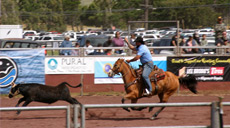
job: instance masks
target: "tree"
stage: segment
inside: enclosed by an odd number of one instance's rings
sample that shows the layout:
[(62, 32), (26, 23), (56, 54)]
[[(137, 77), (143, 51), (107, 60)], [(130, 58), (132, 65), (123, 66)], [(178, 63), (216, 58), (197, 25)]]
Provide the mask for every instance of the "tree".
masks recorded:
[(63, 31), (66, 29), (66, 25), (64, 24), (63, 15), (62, 0), (48, 0), (50, 1), (44, 0), (23, 0), (19, 0), (19, 11), (21, 12), (22, 22), (27, 25), (25, 29), (28, 29), (41, 30), (41, 28), (45, 30), (51, 31), (52, 30)]
[(3, 2), (2, 0), (1, 13), (2, 11), (1, 23), (4, 24), (19, 24), (21, 23), (19, 17), (18, 7), (16, 1), (14, 0), (4, 0)]
[[(184, 26), (184, 28), (191, 28), (208, 27), (213, 26), (215, 23), (217, 15), (219, 15), (219, 13), (215, 12), (215, 11), (211, 6), (209, 7), (204, 7), (200, 6), (203, 5), (212, 4), (208, 1), (205, 1), (189, 0), (190, 1), (184, 0), (165, 0), (163, 1), (159, 3), (159, 2), (155, 5), (153, 6), (157, 6), (159, 9), (156, 10), (150, 14), (151, 20), (175, 20), (179, 20), (180, 22), (185, 24), (180, 24), (180, 26)], [(167, 8), (159, 8), (161, 7), (169, 7)]]

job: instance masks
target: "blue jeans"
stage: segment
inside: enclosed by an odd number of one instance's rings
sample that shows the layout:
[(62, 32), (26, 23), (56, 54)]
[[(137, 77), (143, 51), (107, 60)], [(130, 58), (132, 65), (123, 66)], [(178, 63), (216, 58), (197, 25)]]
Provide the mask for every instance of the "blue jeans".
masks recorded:
[(153, 62), (149, 62), (145, 64), (144, 63), (143, 69), (144, 67), (143, 71), (142, 76), (144, 80), (145, 84), (149, 85), (148, 86), (149, 91), (151, 92), (152, 90), (152, 86), (150, 81), (149, 76), (152, 71), (154, 67)]

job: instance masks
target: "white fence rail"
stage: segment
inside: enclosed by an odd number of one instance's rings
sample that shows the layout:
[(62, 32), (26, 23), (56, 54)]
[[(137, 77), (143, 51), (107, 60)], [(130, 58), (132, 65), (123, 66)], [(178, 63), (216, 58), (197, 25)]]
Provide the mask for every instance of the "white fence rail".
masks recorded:
[[(42, 110), (66, 110), (66, 127), (69, 128), (73, 126), (74, 128), (78, 128), (80, 126), (81, 128), (85, 128), (85, 117), (86, 109), (91, 108), (113, 108), (132, 107), (180, 107), (209, 106), (211, 107), (211, 122), (210, 126), (173, 126), (161, 127), (163, 126), (155, 127), (150, 127), (153, 128), (200, 128), (222, 128), (222, 127), (226, 128), (230, 128), (230, 125), (224, 125), (220, 123), (220, 118), (222, 118), (220, 113), (222, 108), (221, 106), (230, 106), (230, 102), (192, 102), (188, 103), (164, 103), (138, 104), (85, 104), (80, 107), (79, 105), (75, 105), (73, 106), (74, 112), (74, 123), (72, 126), (71, 123), (70, 117), (71, 113), (70, 112), (71, 106), (49, 106), (29, 107), (0, 107), (0, 111), (15, 111), (19, 110), (23, 111)], [(81, 122), (78, 122), (78, 115), (80, 109), (81, 111)]]
[[(85, 128), (85, 109), (90, 108), (114, 108), (131, 107), (186, 107), (203, 106), (210, 106), (211, 108), (211, 122), (210, 126), (183, 126), (183, 128), (209, 128), (211, 125), (211, 128), (222, 128), (222, 125), (224, 124), (220, 124), (220, 109), (223, 109), (221, 108), (220, 107), (220, 102), (197, 102), (191, 103), (191, 102), (189, 103), (160, 103), (142, 104), (85, 104), (81, 106), (81, 128)], [(221, 102), (222, 105), (226, 106), (230, 106), (230, 102)], [(169, 127), (163, 127), (166, 128), (180, 128), (180, 126), (171, 126)], [(230, 125), (225, 125), (224, 128), (230, 128)], [(150, 127), (153, 128), (160, 128), (158, 127)], [(76, 123), (75, 126), (77, 126)]]
[(70, 128), (70, 106), (40, 106), (38, 107), (0, 107), (0, 111), (18, 111), (16, 110), (25, 111), (40, 110), (66, 110), (66, 128)]

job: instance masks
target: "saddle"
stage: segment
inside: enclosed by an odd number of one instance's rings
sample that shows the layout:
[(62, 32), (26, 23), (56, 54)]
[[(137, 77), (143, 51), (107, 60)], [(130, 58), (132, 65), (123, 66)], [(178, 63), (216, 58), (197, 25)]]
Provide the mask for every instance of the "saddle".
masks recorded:
[[(154, 95), (158, 93), (158, 88), (157, 81), (161, 80), (165, 78), (165, 72), (161, 69), (159, 69), (155, 64), (154, 67), (152, 71), (149, 76), (150, 77), (150, 81), (153, 82), (154, 82), (155, 86), (155, 88)], [(143, 68), (140, 64), (139, 66), (139, 69), (135, 70), (139, 81), (140, 81), (142, 77), (141, 77), (143, 72)]]
[[(155, 64), (154, 67), (152, 71), (149, 76), (150, 77), (150, 81), (156, 82), (165, 78), (165, 73), (162, 69), (158, 68)], [(135, 71), (139, 80), (140, 80), (143, 72), (143, 68), (140, 64), (139, 67), (140, 68), (135, 70)]]

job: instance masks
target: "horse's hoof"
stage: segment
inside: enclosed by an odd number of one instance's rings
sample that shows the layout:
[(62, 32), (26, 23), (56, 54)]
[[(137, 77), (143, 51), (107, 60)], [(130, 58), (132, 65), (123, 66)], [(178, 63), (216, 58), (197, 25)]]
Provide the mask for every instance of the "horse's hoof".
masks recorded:
[(17, 114), (15, 115), (18, 115), (22, 112), (19, 111), (15, 113)]
[(149, 107), (149, 112), (151, 112), (152, 111), (154, 107)]
[(129, 112), (131, 111), (127, 108), (122, 108), (125, 110)]
[(151, 117), (150, 120), (155, 120), (157, 118), (155, 117)]

